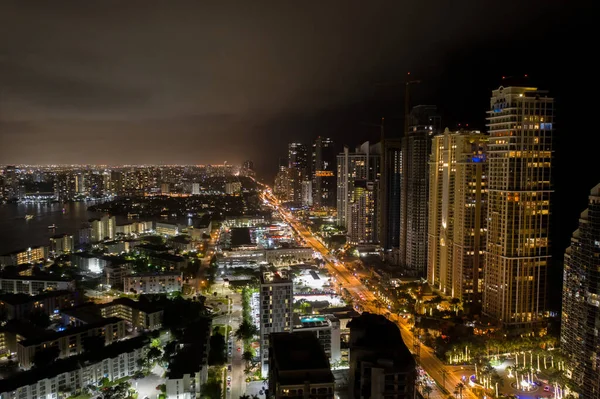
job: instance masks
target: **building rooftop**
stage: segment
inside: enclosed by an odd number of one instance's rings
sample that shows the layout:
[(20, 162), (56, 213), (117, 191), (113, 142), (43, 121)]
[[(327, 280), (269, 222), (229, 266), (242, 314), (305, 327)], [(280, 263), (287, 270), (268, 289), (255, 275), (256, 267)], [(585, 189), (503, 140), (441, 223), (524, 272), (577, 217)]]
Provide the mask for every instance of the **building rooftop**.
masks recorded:
[(72, 291), (60, 290), (54, 291), (48, 291), (37, 295), (19, 294), (15, 294), (9, 293), (0, 295), (0, 301), (12, 305), (16, 305), (39, 301), (51, 297), (57, 297), (65, 295), (72, 295)]
[(93, 303), (87, 303), (76, 307), (64, 309), (61, 309), (61, 314), (77, 319), (87, 324), (93, 324), (102, 322), (104, 319), (101, 315), (99, 311), (99, 307)]
[(300, 315), (294, 312), (293, 317), (294, 330), (298, 329), (307, 328), (330, 327), (333, 321), (339, 321), (332, 315)]
[(170, 238), (169, 241), (172, 242), (184, 244), (187, 244), (191, 242), (191, 238), (189, 236), (183, 235), (177, 235), (177, 236)]
[(160, 259), (168, 261), (177, 262), (184, 262), (185, 258), (180, 256), (167, 253), (157, 253), (159, 254), (154, 254), (149, 257), (152, 259)]
[(244, 227), (239, 228), (231, 228), (231, 244), (232, 248), (241, 246), (245, 246), (252, 245), (251, 237), (250, 232), (250, 228)]
[(381, 315), (364, 312), (358, 317), (353, 318), (348, 324), (350, 331), (350, 342), (351, 354), (353, 347), (358, 348), (362, 348), (366, 351), (370, 352), (375, 359), (389, 359), (393, 361), (394, 367), (405, 369), (414, 368), (415, 364), (414, 358), (403, 340), (398, 326)]
[(26, 276), (14, 275), (9, 276), (0, 276), (0, 279), (9, 280), (32, 281), (41, 281), (62, 282), (69, 282), (70, 280), (62, 278), (49, 275)]
[(292, 332), (294, 333), (283, 332), (270, 334), (270, 351), (274, 368), (278, 373), (277, 378), (280, 384), (285, 385), (298, 385), (302, 384), (306, 381), (313, 383), (325, 383), (329, 382), (333, 383), (334, 379), (330, 369), (330, 365), (324, 350), (316, 336), (311, 332)]
[(266, 284), (289, 283), (293, 282), (287, 270), (280, 270), (275, 272), (266, 272), (261, 275), (261, 284)]
[(41, 249), (46, 248), (43, 246), (37, 246), (33, 247), (25, 248), (0, 255), (1, 256), (7, 256), (16, 255), (20, 253), (38, 249), (43, 248)]
[(25, 340), (18, 343), (24, 347), (38, 345), (44, 342), (53, 341), (60, 338), (64, 336), (68, 336), (87, 331), (96, 328), (103, 327), (107, 325), (122, 322), (124, 320), (117, 317), (109, 317), (111, 318), (106, 318), (96, 323), (87, 324), (85, 325), (68, 329), (58, 332), (52, 332), (39, 337), (34, 338)]
[(141, 311), (147, 313), (154, 313), (162, 310), (151, 303), (145, 302), (136, 301), (129, 298), (119, 298), (108, 303), (97, 305), (101, 308), (117, 305), (122, 305), (130, 307)]
[(173, 271), (167, 271), (163, 272), (154, 272), (140, 273), (133, 275), (126, 276), (123, 278), (134, 278), (141, 277), (162, 276), (181, 276), (181, 272)]
[(126, 340), (117, 342), (105, 347), (100, 351), (70, 357), (65, 359), (57, 360), (47, 367), (41, 368), (34, 368), (30, 370), (17, 373), (9, 378), (0, 380), (0, 393), (9, 392), (13, 391), (21, 387), (30, 385), (44, 379), (51, 378), (76, 369), (87, 363), (97, 362), (104, 359), (113, 358), (123, 353), (127, 353), (144, 346), (148, 344), (149, 340), (146, 336), (140, 336)]

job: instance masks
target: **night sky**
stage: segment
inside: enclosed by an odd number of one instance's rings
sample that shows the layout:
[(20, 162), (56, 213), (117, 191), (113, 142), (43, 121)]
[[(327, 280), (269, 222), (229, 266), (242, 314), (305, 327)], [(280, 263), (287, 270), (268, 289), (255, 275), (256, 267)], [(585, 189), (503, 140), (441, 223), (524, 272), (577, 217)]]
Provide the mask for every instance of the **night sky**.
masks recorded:
[(413, 102), (439, 105), (444, 125), (453, 128), (459, 123), (482, 129), (491, 91), (502, 84), (501, 76), (529, 76), (530, 84), (549, 89), (557, 101), (557, 122), (555, 183), (557, 188), (555, 222), (561, 254), (586, 203), (588, 190), (600, 180), (595, 141), (597, 127), (588, 123), (595, 111), (591, 101), (582, 100), (597, 88), (597, 68), (592, 55), (598, 50), (590, 1), (387, 1), (242, 1), (238, 2), (170, 1), (0, 1), (0, 163), (222, 163), (253, 159), (260, 175), (271, 178), (289, 140), (309, 141), (318, 135), (332, 136), (340, 146), (377, 138), (379, 118), (386, 117), (387, 135), (398, 136), (401, 132), (403, 108), (403, 82), (408, 71), (423, 82), (414, 88)]

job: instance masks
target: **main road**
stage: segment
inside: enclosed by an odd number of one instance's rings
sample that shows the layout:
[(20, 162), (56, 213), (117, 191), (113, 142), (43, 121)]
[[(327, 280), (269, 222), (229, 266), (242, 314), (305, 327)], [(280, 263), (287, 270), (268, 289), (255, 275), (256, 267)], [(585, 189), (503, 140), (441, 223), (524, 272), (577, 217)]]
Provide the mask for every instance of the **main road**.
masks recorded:
[[(394, 314), (388, 315), (388, 310), (374, 305), (377, 300), (374, 294), (370, 291), (338, 260), (328, 250), (318, 239), (313, 236), (307, 228), (294, 218), (290, 212), (278, 205), (278, 201), (269, 190), (265, 190), (262, 197), (275, 208), (286, 222), (317, 252), (323, 257), (327, 268), (337, 281), (352, 294), (355, 301), (360, 302), (364, 310), (374, 313), (380, 313), (385, 315), (392, 321), (396, 322), (399, 327), (404, 341), (410, 350), (414, 352), (413, 344), (416, 340), (405, 320)], [(440, 386), (445, 383), (445, 387), (451, 394), (457, 385), (462, 382), (460, 377), (454, 373), (455, 368), (447, 366), (435, 356), (430, 348), (419, 344), (419, 355), (417, 360), (420, 365)], [(461, 395), (463, 399), (478, 399), (469, 389), (465, 389)], [(436, 391), (433, 396), (443, 397), (440, 392)]]

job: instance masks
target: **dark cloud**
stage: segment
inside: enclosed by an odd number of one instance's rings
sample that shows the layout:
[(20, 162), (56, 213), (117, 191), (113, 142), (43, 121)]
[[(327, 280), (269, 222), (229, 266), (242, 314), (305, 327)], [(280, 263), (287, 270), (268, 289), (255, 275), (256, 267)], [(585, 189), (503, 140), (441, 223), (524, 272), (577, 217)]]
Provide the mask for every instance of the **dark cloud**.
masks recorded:
[[(281, 149), (288, 137), (309, 139), (317, 132), (348, 129), (348, 123), (326, 119), (334, 117), (354, 122), (371, 117), (372, 101), (383, 96), (399, 108), (402, 88), (376, 89), (376, 82), (402, 82), (407, 71), (434, 71), (449, 52), (477, 43), (503, 41), (529, 23), (537, 23), (541, 15), (560, 15), (562, 3), (549, 1), (436, 1), (225, 2), (79, 1), (0, 2), (0, 154), (4, 162), (95, 162), (126, 163), (179, 162), (216, 162), (226, 158), (235, 163), (247, 158), (265, 160)], [(376, 101), (378, 112), (395, 113), (393, 109)], [(16, 139), (17, 133), (36, 138), (34, 143)]]

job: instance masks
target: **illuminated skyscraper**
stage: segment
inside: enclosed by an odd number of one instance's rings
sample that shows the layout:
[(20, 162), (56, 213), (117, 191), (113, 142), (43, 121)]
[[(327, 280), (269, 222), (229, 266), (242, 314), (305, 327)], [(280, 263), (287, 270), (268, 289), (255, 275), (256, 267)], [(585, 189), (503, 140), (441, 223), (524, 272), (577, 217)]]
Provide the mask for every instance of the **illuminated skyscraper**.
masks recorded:
[(588, 208), (580, 215), (579, 228), (573, 234), (570, 247), (566, 250), (564, 262), (563, 298), (561, 336), (561, 351), (570, 358), (569, 368), (572, 373), (572, 378), (581, 389), (580, 393), (584, 399), (600, 399), (600, 338), (598, 331), (600, 324), (600, 183), (591, 191)]
[(330, 138), (318, 137), (313, 144), (312, 165), (311, 170), (313, 185), (313, 202), (315, 206), (333, 207), (336, 203), (336, 182), (335, 169), (336, 155), (333, 141)]
[(293, 328), (292, 315), (293, 317), (293, 286), (291, 278), (286, 270), (281, 270), (274, 272), (266, 272), (261, 275), (260, 288), (260, 346), (262, 370), (262, 375), (267, 375), (269, 368), (269, 337), (271, 333), (280, 332), (292, 332)]
[[(343, 152), (337, 156), (337, 212), (338, 224), (345, 227), (351, 234), (351, 228), (352, 212), (364, 212), (352, 209), (353, 203), (356, 203), (355, 187), (359, 181), (358, 185), (362, 189), (368, 181), (373, 190), (377, 191), (379, 186), (380, 176), (381, 147), (380, 143), (371, 145), (369, 142), (365, 142), (352, 153), (345, 147)], [(374, 223), (376, 224), (379, 219), (379, 208), (376, 201), (374, 210), (375, 214)], [(372, 237), (373, 242), (378, 242), (378, 228), (375, 228)]]
[(444, 293), (471, 305), (473, 309), (478, 309), (480, 304), (480, 289), (484, 261), (487, 208), (487, 171), (486, 154), (487, 136), (476, 131), (466, 131), (450, 132), (447, 128), (444, 133), (433, 137), (429, 179), (428, 256), (428, 269), (427, 278), (430, 284)]
[(298, 205), (302, 204), (302, 181), (307, 180), (308, 178), (308, 153), (307, 148), (303, 143), (293, 142), (288, 144), (288, 165), (289, 171), (288, 176), (290, 184), (291, 194), (290, 192), (291, 201)]
[(380, 189), (378, 194), (380, 207), (381, 207), (380, 218), (378, 222), (380, 232), (379, 234), (382, 246), (387, 253), (394, 251), (395, 256), (391, 257), (396, 264), (400, 237), (401, 185), (401, 171), (402, 163), (401, 140), (382, 137), (381, 166), (381, 178)]
[(550, 263), (550, 254), (548, 238), (550, 213), (552, 144), (554, 100), (535, 88), (517, 87), (501, 87), (493, 91), (488, 114), (489, 137), (488, 154), (488, 228), (486, 262), (484, 273), (483, 310), (485, 314), (500, 321), (503, 326), (510, 328), (530, 328), (541, 321), (546, 305), (546, 291), (547, 269)]
[(360, 180), (354, 180), (352, 197), (350, 204), (350, 223), (348, 223), (348, 236), (351, 242), (357, 244), (377, 242), (377, 188), (376, 183), (372, 181)]
[(425, 276), (427, 269), (427, 206), (428, 194), (429, 160), (432, 137), (440, 132), (440, 118), (437, 113), (437, 107), (429, 105), (421, 105), (413, 108), (409, 116), (409, 129), (402, 142), (401, 198), (400, 203), (401, 207), (400, 216), (400, 256), (399, 263), (419, 276)]

